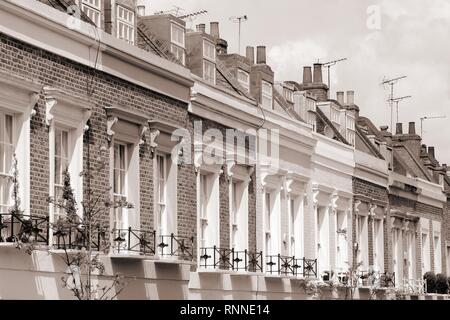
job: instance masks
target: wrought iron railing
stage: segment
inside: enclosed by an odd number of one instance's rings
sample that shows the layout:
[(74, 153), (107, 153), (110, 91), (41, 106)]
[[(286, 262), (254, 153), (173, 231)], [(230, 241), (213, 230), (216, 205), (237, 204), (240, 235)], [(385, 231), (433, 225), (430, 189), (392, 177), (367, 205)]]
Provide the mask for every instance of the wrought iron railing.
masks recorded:
[(131, 228), (126, 229), (115, 229), (112, 231), (114, 244), (112, 250), (115, 253), (138, 253), (141, 255), (155, 255), (156, 249), (156, 231), (149, 231), (135, 230)]
[(236, 271), (255, 272), (263, 272), (263, 252), (253, 252), (248, 250), (240, 251), (233, 249), (215, 247), (204, 248), (200, 248), (200, 267), (205, 268)]
[(242, 251), (233, 251), (234, 259), (233, 257), (234, 265), (234, 271), (257, 272), (263, 272), (263, 252), (255, 252), (246, 250)]
[(234, 260), (233, 252), (235, 251), (227, 248), (219, 248), (216, 246), (212, 247), (206, 248), (200, 248), (200, 267), (217, 269), (228, 270), (234, 270)]
[(103, 247), (103, 243), (105, 242), (106, 234), (104, 228), (98, 225), (92, 228), (91, 235), (92, 236), (88, 236), (88, 232), (87, 227), (81, 224), (79, 225), (57, 225), (57, 223), (54, 227), (52, 246), (57, 249), (75, 250), (79, 250), (87, 247), (89, 238), (91, 241), (91, 247), (93, 250), (100, 251)]
[(294, 256), (281, 256), (280, 254), (275, 256), (273, 255), (267, 256), (266, 259), (267, 273), (273, 274), (297, 276), (300, 265), (298, 265), (297, 260)]
[(303, 265), (302, 274), (304, 278), (317, 278), (317, 259), (311, 259), (303, 258), (302, 261)]
[(300, 276), (305, 277), (317, 277), (317, 260), (302, 258), (297, 258), (294, 256), (284, 256), (280, 255), (271, 255), (266, 257), (266, 272), (270, 274), (274, 274), (284, 276), (292, 276), (296, 277)]
[(24, 215), (6, 214), (0, 214), (0, 242), (6, 242), (11, 243), (20, 241), (26, 243), (48, 244), (49, 234), (49, 222), (48, 217), (40, 217)]
[(403, 281), (402, 285), (400, 289), (405, 293), (416, 294), (423, 294), (427, 292), (427, 287), (426, 281), (425, 281), (421, 279), (416, 280), (414, 279), (403, 279)]
[(160, 236), (160, 241), (158, 245), (159, 251), (158, 253), (163, 257), (171, 256), (173, 257), (177, 257), (184, 260), (192, 261), (194, 256), (194, 237), (183, 237), (172, 234), (169, 236), (163, 236), (165, 235)]
[(356, 281), (356, 285), (359, 286), (384, 288), (395, 287), (396, 283), (395, 282), (395, 273), (391, 273), (385, 272), (384, 273), (371, 271), (373, 272), (363, 271), (357, 271), (355, 274)]

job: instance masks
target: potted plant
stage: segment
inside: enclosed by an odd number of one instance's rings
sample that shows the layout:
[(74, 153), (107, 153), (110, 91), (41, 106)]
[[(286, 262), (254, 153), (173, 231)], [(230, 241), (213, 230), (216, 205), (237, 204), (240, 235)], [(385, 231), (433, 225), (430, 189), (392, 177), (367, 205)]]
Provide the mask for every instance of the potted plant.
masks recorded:
[(442, 274), (437, 274), (436, 279), (436, 286), (435, 286), (437, 294), (447, 294), (449, 289), (449, 284), (446, 276)]
[(428, 272), (424, 274), (424, 279), (426, 286), (426, 293), (436, 293), (436, 275), (433, 273), (435, 272)]

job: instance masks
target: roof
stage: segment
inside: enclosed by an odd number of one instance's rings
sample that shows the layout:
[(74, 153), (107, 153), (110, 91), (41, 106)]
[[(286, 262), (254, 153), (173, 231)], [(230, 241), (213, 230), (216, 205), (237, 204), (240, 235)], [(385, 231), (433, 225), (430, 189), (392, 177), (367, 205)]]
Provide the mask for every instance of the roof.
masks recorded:
[(356, 125), (355, 128), (356, 130), (356, 134), (373, 155), (379, 158), (384, 160), (384, 158), (383, 156), (373, 144), (362, 130), (359, 125)]
[[(168, 48), (167, 48), (160, 42), (157, 39), (151, 32), (142, 22), (138, 21), (136, 28), (138, 36), (140, 37), (144, 43), (143, 49), (168, 60), (175, 63), (182, 64), (175, 57)], [(75, 3), (73, 0), (47, 0), (48, 4), (54, 8), (65, 12), (69, 12), (68, 8)], [(81, 20), (95, 26), (94, 22), (90, 19), (84, 11), (80, 10)]]
[(339, 141), (348, 145), (350, 145), (350, 144), (342, 135), (332, 123), (326, 116), (320, 108), (317, 108), (316, 111), (317, 118), (328, 126), (332, 129), (335, 135), (335, 139)]

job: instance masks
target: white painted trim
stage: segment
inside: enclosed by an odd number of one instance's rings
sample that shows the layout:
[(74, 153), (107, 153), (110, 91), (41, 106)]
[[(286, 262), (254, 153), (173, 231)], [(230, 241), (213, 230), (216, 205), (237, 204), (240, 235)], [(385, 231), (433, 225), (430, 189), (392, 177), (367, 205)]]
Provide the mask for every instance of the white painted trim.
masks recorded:
[(189, 89), (193, 84), (189, 70), (175, 63), (171, 62), (123, 41), (98, 29), (94, 31), (91, 25), (82, 21), (77, 21), (80, 27), (73, 30), (69, 28), (70, 16), (38, 1), (20, 0), (6, 0), (0, 2), (0, 32), (17, 39), (92, 68), (98, 51), (97, 69), (131, 82), (140, 86), (162, 94), (185, 103), (189, 103)]

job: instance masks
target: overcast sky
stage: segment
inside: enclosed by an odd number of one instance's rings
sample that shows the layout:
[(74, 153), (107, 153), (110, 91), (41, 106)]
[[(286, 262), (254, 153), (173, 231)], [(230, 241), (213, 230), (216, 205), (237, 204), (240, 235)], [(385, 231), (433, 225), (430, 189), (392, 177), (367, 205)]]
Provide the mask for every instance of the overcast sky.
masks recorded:
[[(390, 109), (386, 101), (389, 97), (389, 89), (380, 85), (383, 80), (408, 75), (407, 79), (400, 81), (395, 87), (395, 97), (412, 95), (412, 98), (401, 103), (399, 120), (407, 128), (407, 122), (415, 121), (420, 135), (420, 118), (426, 116), (439, 116), (446, 115), (447, 119), (429, 120), (424, 122), (424, 144), (436, 147), (436, 156), (440, 162), (450, 164), (450, 68), (449, 64), (450, 50), (450, 2), (446, 0), (268, 0), (229, 0), (225, 1), (203, 0), (137, 0), (146, 4), (147, 15), (162, 10), (171, 10), (178, 5), (182, 14), (191, 13), (202, 9), (209, 12), (188, 23), (188, 27), (205, 22), (209, 31), (209, 21), (219, 21), (221, 37), (228, 41), (230, 53), (238, 51), (238, 25), (229, 20), (231, 16), (248, 15), (248, 21), (242, 24), (241, 53), (245, 53), (245, 46), (267, 45), (268, 61), (275, 73), (276, 80), (293, 80), (301, 82), (303, 65), (311, 65), (319, 60), (325, 62), (346, 57), (348, 61), (340, 63), (332, 69), (332, 98), (336, 91), (355, 90), (355, 103), (361, 108), (361, 115), (369, 117), (377, 126), (390, 124)], [(377, 9), (380, 13), (379, 24), (377, 18)]]

